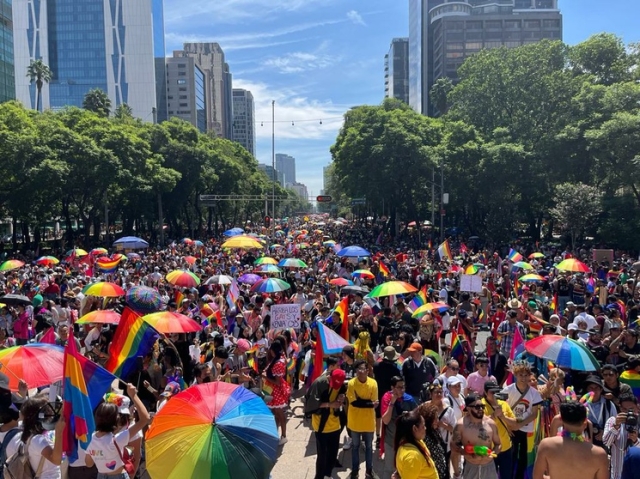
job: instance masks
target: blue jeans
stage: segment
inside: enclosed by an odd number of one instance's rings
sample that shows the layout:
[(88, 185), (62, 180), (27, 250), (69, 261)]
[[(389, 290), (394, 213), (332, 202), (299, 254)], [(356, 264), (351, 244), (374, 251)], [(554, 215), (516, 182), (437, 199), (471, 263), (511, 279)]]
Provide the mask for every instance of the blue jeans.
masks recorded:
[(513, 453), (510, 449), (499, 453), (495, 459), (495, 463), (498, 474), (499, 479), (513, 479)]
[(352, 458), (352, 471), (358, 471), (360, 463), (359, 454), (361, 439), (364, 441), (365, 447), (365, 455), (366, 471), (372, 471), (373, 467), (372, 465), (373, 461), (373, 432), (359, 432), (351, 431), (351, 436), (353, 443), (351, 450)]

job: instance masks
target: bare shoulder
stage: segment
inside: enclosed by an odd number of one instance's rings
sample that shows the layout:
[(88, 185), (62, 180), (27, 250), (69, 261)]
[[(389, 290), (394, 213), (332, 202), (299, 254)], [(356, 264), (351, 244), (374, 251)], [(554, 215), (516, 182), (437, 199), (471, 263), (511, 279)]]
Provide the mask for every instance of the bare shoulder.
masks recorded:
[(485, 421), (485, 424), (493, 428), (495, 428), (497, 427), (496, 422), (491, 418), (486, 416), (484, 417)]
[(538, 448), (538, 454), (542, 451), (550, 449), (555, 448), (562, 444), (562, 438), (560, 437), (549, 437), (544, 439), (539, 443)]

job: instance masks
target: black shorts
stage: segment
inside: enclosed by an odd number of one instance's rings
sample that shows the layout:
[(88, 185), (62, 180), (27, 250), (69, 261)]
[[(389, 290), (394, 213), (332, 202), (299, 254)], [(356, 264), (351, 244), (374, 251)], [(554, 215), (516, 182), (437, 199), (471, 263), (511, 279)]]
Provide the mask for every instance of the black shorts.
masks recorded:
[(380, 401), (378, 405), (375, 409), (375, 415), (376, 419), (382, 418), (381, 417), (381, 410)]
[(451, 333), (451, 330), (450, 330), (446, 329), (448, 330), (442, 330), (441, 332), (441, 336), (439, 337), (443, 338), (447, 335)]

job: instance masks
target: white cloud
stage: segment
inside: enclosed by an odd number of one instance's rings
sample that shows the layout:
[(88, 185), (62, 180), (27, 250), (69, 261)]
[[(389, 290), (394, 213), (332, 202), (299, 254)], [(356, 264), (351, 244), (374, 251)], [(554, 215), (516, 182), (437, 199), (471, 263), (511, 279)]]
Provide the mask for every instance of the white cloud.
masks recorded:
[(350, 108), (344, 105), (337, 105), (329, 101), (321, 101), (308, 98), (293, 88), (272, 88), (265, 83), (248, 81), (234, 78), (234, 88), (243, 88), (252, 92), (255, 105), (256, 135), (259, 143), (270, 142), (272, 131), (272, 100), (275, 100), (275, 130), (276, 142), (280, 139), (306, 139), (311, 140), (335, 138), (343, 122), (343, 115)]
[(355, 24), (366, 26), (366, 24), (361, 15), (355, 10), (351, 10), (347, 12), (347, 18), (352, 22)]
[(293, 52), (283, 56), (270, 58), (263, 62), (263, 66), (274, 68), (278, 70), (282, 73), (298, 73), (325, 68), (334, 64), (339, 59), (333, 55), (318, 54), (301, 52)]

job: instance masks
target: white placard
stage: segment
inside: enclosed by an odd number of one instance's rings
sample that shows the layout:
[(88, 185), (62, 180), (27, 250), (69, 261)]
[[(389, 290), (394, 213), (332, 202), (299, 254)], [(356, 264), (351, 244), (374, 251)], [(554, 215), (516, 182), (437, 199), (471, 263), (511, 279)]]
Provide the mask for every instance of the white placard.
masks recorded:
[(461, 277), (460, 287), (460, 291), (467, 292), (473, 292), (478, 293), (482, 292), (482, 277), (478, 275), (466, 275), (464, 273)]
[(272, 330), (292, 328), (296, 330), (300, 330), (301, 316), (301, 306), (298, 304), (283, 304), (279, 305), (271, 305), (270, 312), (271, 317), (270, 326)]

